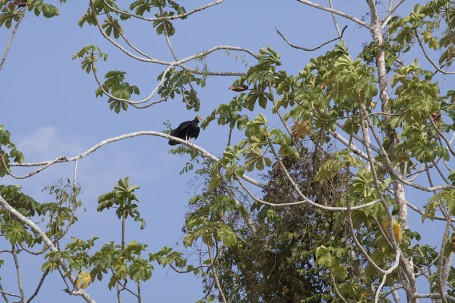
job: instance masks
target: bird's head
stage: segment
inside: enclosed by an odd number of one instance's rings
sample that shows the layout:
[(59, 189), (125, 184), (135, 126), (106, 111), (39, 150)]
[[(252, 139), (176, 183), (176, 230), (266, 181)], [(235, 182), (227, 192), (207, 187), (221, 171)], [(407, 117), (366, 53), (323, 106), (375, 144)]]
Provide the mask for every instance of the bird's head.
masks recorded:
[(195, 119), (196, 121), (197, 119), (197, 123), (198, 122), (202, 120), (202, 117), (199, 115), (197, 115)]

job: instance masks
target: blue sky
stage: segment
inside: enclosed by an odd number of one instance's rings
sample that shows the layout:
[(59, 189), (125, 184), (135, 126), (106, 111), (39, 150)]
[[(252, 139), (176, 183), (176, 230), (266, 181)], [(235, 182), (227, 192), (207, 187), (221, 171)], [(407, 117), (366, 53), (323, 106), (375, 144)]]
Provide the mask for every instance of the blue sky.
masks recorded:
[[(87, 8), (88, 1), (71, 1), (63, 5), (53, 2), (60, 10), (60, 16), (48, 20), (28, 14), (20, 27), (0, 76), (1, 100), (0, 122), (12, 133), (12, 139), (24, 153), (27, 162), (50, 160), (62, 155), (72, 156), (80, 153), (104, 139), (135, 131), (146, 130), (162, 131), (167, 120), (175, 126), (182, 121), (193, 119), (196, 113), (186, 111), (184, 104), (178, 99), (143, 110), (133, 109), (117, 114), (109, 110), (106, 98), (95, 98), (96, 84), (92, 76), (81, 70), (79, 61), (71, 60), (72, 54), (87, 44), (95, 44), (110, 55), (108, 61), (98, 63), (100, 76), (112, 68), (128, 72), (127, 81), (140, 87), (143, 98), (158, 84), (156, 78), (163, 68), (148, 64), (135, 62), (114, 48), (102, 38), (95, 27), (78, 28), (77, 21)], [(78, 181), (83, 189), (83, 211), (79, 212), (79, 221), (69, 233), (83, 239), (100, 236), (99, 244), (113, 240), (120, 242), (120, 222), (114, 219), (114, 212), (96, 213), (97, 197), (111, 190), (119, 179), (130, 175), (131, 183), (142, 187), (137, 191), (141, 212), (147, 223), (146, 231), (137, 231), (139, 226), (132, 223), (127, 226), (127, 242), (134, 239), (148, 244), (151, 253), (166, 245), (172, 247), (179, 241), (189, 198), (193, 195), (197, 184), (192, 174), (178, 175), (188, 158), (170, 155), (167, 140), (153, 137), (143, 137), (125, 140), (106, 146), (79, 162)], [(254, 51), (269, 46), (281, 53), (284, 68), (290, 73), (296, 73), (314, 56), (330, 49), (330, 45), (323, 48), (317, 53), (307, 53), (290, 48), (274, 31), (277, 26), (293, 43), (308, 47), (312, 47), (336, 36), (331, 16), (293, 1), (227, 0), (222, 4), (175, 23), (177, 34), (171, 38), (179, 59), (216, 45), (228, 45), (241, 46)], [(162, 271), (157, 265), (152, 277), (144, 290), (148, 302), (193, 302), (202, 297), (200, 282), (191, 275), (180, 275), (166, 269)], [(0, 181), (7, 184), (22, 184), (24, 191), (43, 203), (52, 198), (41, 191), (44, 186), (53, 184), (58, 178), (72, 177), (73, 164), (59, 164), (23, 182), (5, 178)], [(135, 43), (149, 53), (161, 59), (170, 59), (163, 36), (157, 37), (151, 25), (133, 22), (125, 30), (125, 34)], [(204, 118), (221, 103), (228, 102), (236, 94), (227, 88), (236, 78), (208, 78), (206, 87), (198, 92), (201, 103), (200, 113)], [(214, 126), (203, 131), (195, 143), (216, 155), (221, 155), (227, 140), (227, 131)], [(243, 63), (232, 52), (229, 57), (222, 53), (208, 58), (207, 62), (213, 70), (244, 71)], [(345, 37), (349, 49), (358, 50), (367, 32), (351, 22), (338, 18), (340, 26), (349, 25)], [(55, 293), (53, 288), (62, 289), (66, 287), (55, 274), (52, 286), (45, 289), (35, 302), (45, 302), (48, 298), (63, 299), (67, 302), (80, 301), (59, 291)], [(87, 290), (98, 302), (108, 302), (115, 297), (114, 291), (108, 294), (106, 286), (99, 287), (91, 285)], [(354, 16), (362, 17), (364, 4), (357, 1), (345, 1), (345, 5)], [(0, 50), (4, 49), (10, 32), (3, 28), (0, 31)], [(201, 1), (181, 1), (187, 10), (207, 2)], [(30, 292), (38, 273), (27, 272), (27, 281)], [(130, 302), (133, 298), (126, 296), (124, 302)], [(250, 58), (241, 54), (250, 63)]]

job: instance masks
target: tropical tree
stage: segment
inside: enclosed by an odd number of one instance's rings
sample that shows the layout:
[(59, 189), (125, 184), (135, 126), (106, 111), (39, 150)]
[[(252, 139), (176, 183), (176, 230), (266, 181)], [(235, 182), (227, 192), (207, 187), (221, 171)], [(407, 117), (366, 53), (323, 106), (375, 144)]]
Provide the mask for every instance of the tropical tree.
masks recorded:
[[(216, 1), (187, 11), (180, 3), (169, 0), (135, 0), (127, 8), (113, 0), (90, 0), (86, 13), (79, 21), (79, 26), (95, 26), (103, 37), (129, 58), (162, 67), (156, 85), (144, 99), (134, 100), (132, 96), (141, 94), (138, 86), (127, 82), (127, 72), (116, 70), (106, 72), (103, 80), (99, 74), (99, 66), (109, 58), (97, 45), (84, 46), (73, 58), (80, 60), (82, 69), (93, 75), (98, 86), (96, 95), (107, 100), (110, 109), (117, 113), (135, 108), (152, 110), (155, 104), (181, 99), (188, 110), (198, 111), (201, 104), (197, 92), (206, 87), (208, 78), (232, 77), (231, 90), (239, 94), (217, 106), (202, 124), (203, 128), (220, 126), (230, 132), (222, 157), (217, 157), (198, 145), (170, 136), (168, 132), (142, 131), (104, 140), (82, 154), (36, 163), (24, 163), (24, 157), (11, 140), (8, 131), (0, 129), (1, 176), (21, 177), (14, 174), (15, 167), (38, 167), (24, 177), (30, 177), (56, 163), (80, 161), (105, 144), (137, 136), (157, 136), (183, 143), (171, 153), (184, 155), (190, 159), (181, 172), (194, 173), (205, 180), (205, 187), (189, 201), (190, 208), (184, 229), (183, 245), (200, 253), (196, 263), (186, 258), (183, 252), (165, 247), (144, 257), (148, 245), (133, 241), (126, 245), (123, 235), (121, 245), (110, 242), (93, 252), (95, 239), (76, 240), (62, 248), (58, 242), (76, 220), (76, 210), (83, 203), (76, 198), (79, 190), (75, 180), (49, 188), (57, 201), (50, 204), (39, 203), (13, 186), (1, 187), (1, 232), (10, 243), (13, 259), (37, 246), (45, 257), (42, 281), (49, 273), (60, 271), (63, 280), (69, 281), (67, 292), (95, 302), (85, 289), (89, 282), (109, 278), (108, 288), (116, 287), (119, 303), (125, 290), (141, 301), (141, 285), (150, 279), (154, 263), (173, 268), (177, 272), (191, 272), (201, 277), (206, 295), (201, 301), (246, 302), (370, 302), (430, 299), (436, 302), (455, 302), (455, 273), (452, 262), (455, 245), (454, 229), (455, 199), (453, 166), (454, 91), (441, 81), (449, 81), (455, 72), (450, 71), (455, 54), (455, 4), (449, 0), (430, 1), (411, 6), (404, 1), (367, 1), (362, 16), (358, 17), (346, 10), (335, 8), (331, 0), (325, 5), (307, 0), (297, 1), (309, 9), (331, 14), (338, 36), (313, 49), (296, 45), (280, 32), (276, 31), (289, 46), (315, 56), (294, 75), (281, 68), (281, 55), (270, 46), (257, 52), (237, 46), (216, 46), (183, 58), (178, 57), (171, 40), (178, 33), (174, 22), (187, 19), (224, 1)], [(120, 180), (113, 191), (100, 197), (98, 210), (104, 211), (114, 206), (124, 234), (126, 218), (143, 221), (133, 192), (139, 187), (129, 185), (129, 177)], [(151, 24), (157, 35), (163, 37), (173, 59), (163, 60), (141, 49), (128, 39), (125, 28), (137, 21)], [(0, 25), (17, 27), (28, 9), (49, 18), (59, 13), (54, 6), (38, 1), (1, 1)], [(243, 54), (247, 65), (244, 71), (212, 71), (207, 58), (224, 52)], [(348, 47), (339, 24), (339, 18), (365, 30), (363, 45)], [(431, 239), (424, 238), (409, 223), (421, 219), (426, 229), (435, 231)], [(13, 295), (29, 302), (19, 282), (19, 295), (0, 289), (5, 301)], [(30, 219), (38, 215), (49, 223), (39, 225)], [(128, 278), (138, 286), (135, 291), (127, 286)], [(442, 221), (444, 229), (433, 228)], [(437, 239), (437, 247), (427, 244)]]

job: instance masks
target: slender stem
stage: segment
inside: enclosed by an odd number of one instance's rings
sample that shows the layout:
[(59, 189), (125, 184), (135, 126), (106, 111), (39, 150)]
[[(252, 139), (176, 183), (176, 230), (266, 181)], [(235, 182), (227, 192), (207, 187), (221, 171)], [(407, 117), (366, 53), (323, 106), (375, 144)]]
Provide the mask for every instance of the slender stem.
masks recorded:
[(17, 251), (16, 246), (15, 244), (12, 244), (12, 249), (11, 249), (16, 269), (16, 271), (18, 286), (21, 297), (21, 301), (22, 303), (26, 303), (25, 293), (24, 293), (22, 276), (21, 269), (17, 255)]
[(49, 269), (47, 269), (43, 274), (34, 292), (27, 301), (27, 303), (29, 303), (36, 297), (39, 292), (40, 289), (43, 284), (45, 279), (47, 276), (49, 272)]
[(353, 16), (347, 14), (341, 11), (336, 10), (332, 8), (328, 7), (306, 0), (296, 0), (299, 2), (315, 8), (316, 8), (335, 14), (350, 20), (366, 28), (370, 28), (368, 24), (365, 22)]
[(5, 62), (11, 46), (13, 40), (16, 34), (18, 28), (25, 15), (25, 11), (26, 10), (22, 11), (17, 22), (16, 23), (15, 27), (14, 27), (9, 41), (7, 45), (2, 59), (0, 62), (0, 72)]
[(213, 257), (212, 258), (211, 248), (212, 247), (208, 246), (208, 252), (211, 263), (211, 267), (210, 268), (213, 274), (215, 282), (217, 286), (217, 288), (224, 303), (227, 303), (227, 301), (220, 283), (218, 276), (216, 272), (216, 269)]

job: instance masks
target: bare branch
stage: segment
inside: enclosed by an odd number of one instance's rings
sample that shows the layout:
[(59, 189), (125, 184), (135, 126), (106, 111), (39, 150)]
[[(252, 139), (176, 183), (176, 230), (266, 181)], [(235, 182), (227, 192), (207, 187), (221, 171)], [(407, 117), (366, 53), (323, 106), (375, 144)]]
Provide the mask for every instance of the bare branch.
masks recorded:
[(394, 13), (405, 0), (401, 0), (392, 8), (391, 9), (392, 3), (391, 1), (389, 4), (389, 11), (387, 15), (382, 22), (381, 27), (384, 28), (386, 27), (391, 18)]
[(220, 0), (213, 2), (207, 4), (197, 8), (185, 13), (173, 16), (169, 16), (154, 18), (148, 18), (137, 15), (129, 12), (130, 11), (121, 10), (117, 9), (109, 4), (107, 1), (103, 0), (103, 3), (111, 10), (120, 14), (125, 15), (142, 20), (151, 22), (169, 20), (182, 19), (197, 12), (204, 10), (212, 6), (214, 6), (222, 3), (225, 0)]
[(10, 48), (13, 40), (16, 34), (18, 28), (25, 15), (25, 9), (21, 14), (14, 28), (10, 37), (10, 39), (7, 45), (2, 59), (0, 62), (0, 72), (5, 62)]
[(21, 269), (17, 255), (17, 250), (15, 244), (12, 244), (11, 247), (12, 247), (11, 250), (13, 258), (15, 265), (17, 278), (18, 286), (21, 297), (21, 302), (24, 303), (26, 302), (25, 293), (24, 293), (22, 277)]
[(27, 301), (27, 303), (30, 303), (37, 295), (41, 287), (44, 282), (45, 279), (49, 272), (49, 269), (47, 269), (43, 274), (39, 282), (35, 291), (32, 295)]
[[(19, 179), (23, 179), (32, 176), (57, 163), (62, 163), (74, 161), (79, 160), (85, 157), (94, 152), (103, 146), (114, 142), (119, 141), (130, 138), (140, 136), (155, 136), (173, 140), (183, 144), (200, 152), (201, 156), (209, 159), (215, 162), (219, 161), (219, 158), (218, 158), (204, 149), (190, 142), (164, 133), (153, 131), (138, 131), (111, 138), (104, 140), (93, 146), (84, 152), (75, 156), (71, 157), (61, 156), (53, 160), (46, 161), (33, 163), (12, 164), (12, 166), (26, 167), (41, 166), (42, 167), (24, 176), (17, 176), (8, 171), (9, 175), (15, 178)], [(263, 183), (245, 175), (241, 178), (250, 183), (259, 187), (264, 187)]]
[(344, 32), (345, 30), (348, 26), (346, 25), (341, 32), (341, 33), (338, 37), (325, 42), (318, 46), (313, 48), (307, 48), (296, 45), (288, 41), (288, 39), (276, 28), (275, 28), (277, 33), (278, 33), (287, 44), (294, 48), (306, 51), (313, 51), (318, 49), (328, 44), (337, 40), (341, 40)]
[(366, 28), (369, 28), (369, 25), (365, 22), (364, 21), (340, 11), (336, 10), (332, 8), (321, 5), (307, 0), (296, 0), (299, 2), (310, 6), (316, 8), (335, 14), (341, 16), (354, 22)]
[(20, 298), (22, 297), (19, 295), (4, 291), (0, 285), (0, 292), (4, 298), (6, 302), (9, 302), (9, 299), (5, 296), (10, 296)]
[[(178, 61), (174, 62), (164, 61), (160, 60), (150, 57), (140, 57), (135, 55), (127, 50), (122, 46), (115, 41), (110, 37), (106, 33), (102, 28), (102, 27), (97, 16), (95, 15), (96, 24), (101, 34), (105, 38), (112, 44), (128, 56), (139, 61), (143, 62), (154, 63), (162, 65), (169, 65), (173, 64), (179, 66), (187, 62), (195, 59), (199, 59), (207, 55), (220, 50), (228, 50), (244, 52), (249, 54), (253, 57), (257, 59), (257, 55), (252, 51), (245, 48), (240, 47), (228, 46), (217, 46), (212, 48), (187, 57)], [(92, 0), (89, 1), (92, 8), (93, 6)]]
[(213, 274), (216, 285), (219, 292), (224, 303), (227, 303), (227, 301), (220, 283), (218, 276), (216, 272), (216, 269), (213, 257), (212, 256), (211, 249), (207, 244), (208, 248), (208, 252), (211, 264), (210, 268)]

